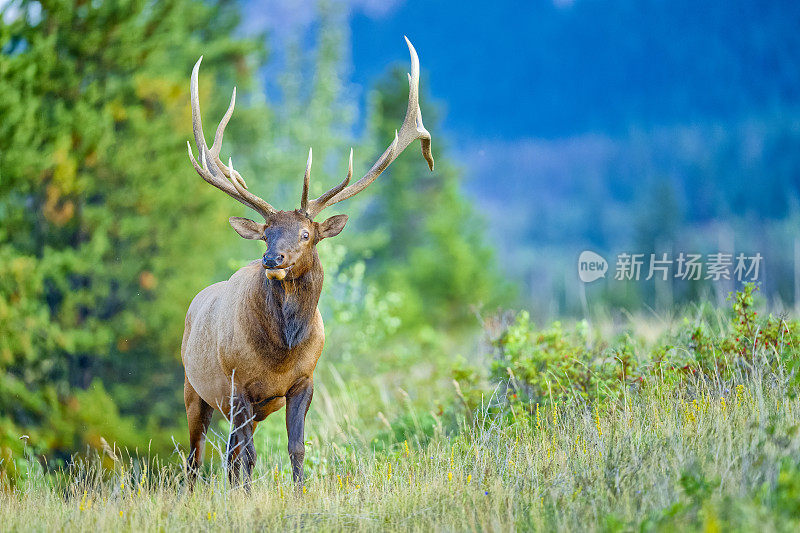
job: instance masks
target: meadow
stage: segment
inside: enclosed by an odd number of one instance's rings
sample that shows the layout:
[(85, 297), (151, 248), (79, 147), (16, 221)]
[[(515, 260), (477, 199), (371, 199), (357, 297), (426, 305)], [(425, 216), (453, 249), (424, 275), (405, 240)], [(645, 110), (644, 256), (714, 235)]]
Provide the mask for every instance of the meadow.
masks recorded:
[[(259, 456), (251, 493), (229, 486), (220, 458), (224, 448), (224, 420), (210, 437), (203, 477), (193, 492), (187, 491), (180, 445), (172, 456), (151, 456), (145, 451), (121, 451), (103, 442), (103, 453), (77, 456), (69, 466), (48, 471), (32, 455), (17, 464), (17, 481), (0, 492), (0, 522), (5, 530), (284, 530), (559, 530), (619, 531), (636, 530), (739, 530), (790, 531), (800, 526), (800, 405), (795, 374), (797, 322), (776, 316), (757, 317), (751, 286), (734, 298), (732, 310), (697, 307), (683, 321), (673, 320), (654, 335), (652, 321), (631, 317), (627, 323), (587, 329), (586, 323), (538, 329), (523, 312), (501, 327), (478, 366), (461, 362), (452, 373), (456, 379), (438, 388), (447, 405), (438, 412), (408, 400), (391, 415), (367, 416), (376, 403), (348, 391), (340, 376), (321, 383), (310, 412), (305, 486), (297, 491), (292, 484), (285, 444), (280, 442), (281, 412), (255, 434)], [(591, 373), (591, 389), (586, 391), (571, 366)], [(730, 356), (731, 342), (747, 342), (747, 348)], [(755, 339), (743, 340), (741, 328), (753, 328)]]
[[(357, 3), (317, 1), (299, 7), (310, 26), (297, 29), (276, 10), (280, 33), (241, 30), (270, 10), (257, 1), (199, 0), (58, 2), (30, 0), (0, 0), (0, 531), (298, 530), (797, 530), (800, 520), (798, 270), (797, 94), (791, 5), (767, 10), (730, 1), (707, 17), (687, 17), (689, 2), (665, 3), (663, 15), (652, 17), (650, 4), (536, 3), (535, 31), (509, 32), (508, 20), (495, 19), (498, 37), (463, 31), (462, 15), (490, 30), (491, 19), (444, 5), (463, 43), (428, 31), (415, 9), (412, 22), (382, 31), (379, 45), (348, 9)], [(192, 135), (189, 76), (199, 57), (204, 57), (199, 83), (208, 140), (237, 86), (237, 104), (221, 155), (232, 158), (255, 192), (282, 210), (298, 208), (303, 166), (310, 146), (316, 160), (310, 194), (316, 196), (341, 180), (351, 146), (357, 175), (369, 168), (392, 140), (409, 101), (403, 34), (419, 44), (422, 74), (419, 96), (437, 163), (433, 173), (419, 154), (400, 156), (367, 193), (340, 205), (351, 221), (341, 235), (320, 244), (326, 280), (318, 306), (326, 325), (326, 346), (315, 372), (315, 396), (307, 419), (306, 485), (292, 486), (283, 411), (261, 423), (255, 435), (258, 458), (251, 493), (229, 486), (222, 460), (229, 424), (216, 415), (200, 480), (191, 493), (184, 473), (187, 436), (179, 353), (187, 306), (198, 291), (262, 255), (263, 245), (237, 238), (228, 217), (254, 215), (197, 176), (187, 158), (186, 142)], [(587, 288), (573, 276), (576, 251), (589, 247), (606, 256), (623, 251), (745, 251), (764, 255), (761, 290), (720, 279), (595, 283)], [(529, 84), (500, 79), (471, 86), (446, 68), (460, 53), (489, 60), (496, 75), (506, 57), (514, 73), (535, 72)], [(503, 113), (456, 112), (458, 101), (499, 89), (493, 100), (517, 108), (526, 128), (506, 137), (491, 129)], [(617, 76), (654, 68), (652, 55), (676, 59), (676, 72), (701, 72), (698, 99), (682, 75), (673, 89), (659, 76), (621, 92)], [(755, 61), (759, 74), (737, 83), (718, 73)], [(457, 116), (481, 121), (478, 137), (453, 125)], [(352, 72), (365, 50), (375, 54), (375, 70)], [(486, 50), (513, 38), (515, 55)], [(455, 80), (458, 96), (441, 92), (443, 79)], [(780, 300), (794, 302), (794, 314), (781, 309)], [(779, 68), (769, 50), (781, 50)]]

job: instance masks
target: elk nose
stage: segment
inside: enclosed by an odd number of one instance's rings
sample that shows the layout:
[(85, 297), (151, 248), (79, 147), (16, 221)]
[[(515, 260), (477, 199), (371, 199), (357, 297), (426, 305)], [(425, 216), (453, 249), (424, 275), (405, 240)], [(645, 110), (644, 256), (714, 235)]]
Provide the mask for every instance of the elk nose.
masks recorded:
[(278, 267), (278, 265), (282, 264), (284, 260), (284, 254), (265, 254), (262, 259), (262, 263), (265, 268), (270, 268), (270, 269)]

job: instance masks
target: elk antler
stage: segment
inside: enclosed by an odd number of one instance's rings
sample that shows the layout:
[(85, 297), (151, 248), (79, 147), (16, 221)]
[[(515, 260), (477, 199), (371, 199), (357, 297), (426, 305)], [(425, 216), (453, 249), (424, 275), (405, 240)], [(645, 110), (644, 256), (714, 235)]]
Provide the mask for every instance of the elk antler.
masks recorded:
[(401, 128), (396, 133), (392, 143), (364, 176), (352, 185), (348, 185), (352, 175), (352, 149), (351, 149), (347, 176), (341, 183), (314, 200), (308, 201), (308, 186), (310, 179), (311, 155), (310, 150), (304, 182), (303, 195), (301, 199), (301, 207), (309, 218), (313, 218), (325, 208), (355, 195), (367, 188), (399, 155), (408, 146), (417, 139), (421, 139), (421, 150), (432, 172), (435, 165), (431, 151), (431, 134), (424, 128), (419, 102), (419, 61), (416, 51), (410, 41), (405, 37), (411, 57), (411, 72), (408, 76), (409, 84), (409, 95), (407, 111)]
[(190, 86), (193, 132), (200, 157), (201, 165), (195, 160), (190, 143), (186, 141), (190, 159), (196, 171), (205, 181), (221, 190), (236, 200), (258, 212), (266, 219), (272, 213), (277, 211), (270, 204), (247, 190), (246, 182), (234, 168), (230, 159), (227, 167), (220, 161), (220, 154), (224, 131), (234, 111), (236, 92), (234, 87), (229, 106), (217, 128), (212, 147), (208, 149), (203, 133), (198, 94), (198, 77), (199, 69), (202, 59), (202, 55), (193, 68)]

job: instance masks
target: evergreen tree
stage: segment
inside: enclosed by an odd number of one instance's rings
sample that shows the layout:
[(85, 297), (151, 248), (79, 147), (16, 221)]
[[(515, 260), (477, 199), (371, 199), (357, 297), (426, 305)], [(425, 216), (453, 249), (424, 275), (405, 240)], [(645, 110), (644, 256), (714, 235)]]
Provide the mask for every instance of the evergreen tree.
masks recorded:
[[(209, 253), (230, 235), (226, 221), (234, 203), (198, 178), (188, 161), (185, 141), (191, 138), (188, 86), (190, 69), (199, 55), (205, 54), (200, 83), (207, 128), (212, 118), (221, 116), (234, 82), (243, 96), (262, 55), (255, 42), (230, 39), (238, 18), (228, 3), (189, 0), (76, 2), (51, 0), (6, 4), (0, 26), (0, 448), (5, 455), (22, 445), (18, 437), (25, 430), (34, 449), (72, 452), (97, 443), (100, 436), (144, 447), (164, 424), (175, 425), (182, 380), (178, 356), (184, 314), (190, 300), (220, 265), (220, 256)], [(243, 97), (226, 139), (245, 152), (259, 141), (258, 113), (249, 112)], [(148, 430), (133, 431), (134, 419), (117, 420), (117, 406), (124, 414), (149, 413)], [(237, 162), (237, 167), (248, 168), (248, 161)]]
[[(432, 133), (436, 168), (431, 174), (416, 145), (410, 148), (393, 163), (374, 185), (364, 219), (364, 228), (374, 228), (368, 242), (372, 257), (368, 266), (385, 288), (403, 294), (405, 322), (409, 325), (426, 325), (462, 326), (474, 320), (475, 308), (508, 300), (509, 286), (485, 238), (484, 223), (460, 188), (461, 172), (447, 157), (446, 140), (439, 132), (437, 110), (423, 84), (420, 100), (426, 127)], [(371, 137), (376, 143), (388, 143), (392, 138), (404, 115), (408, 99), (406, 67), (392, 69), (377, 85), (372, 97)], [(381, 144), (374, 149), (375, 158), (386, 148)]]

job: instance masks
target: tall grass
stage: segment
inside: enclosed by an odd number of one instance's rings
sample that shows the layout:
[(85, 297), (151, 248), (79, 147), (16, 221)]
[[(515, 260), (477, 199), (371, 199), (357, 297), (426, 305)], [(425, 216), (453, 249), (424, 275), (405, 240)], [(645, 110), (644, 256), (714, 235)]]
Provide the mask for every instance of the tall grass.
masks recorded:
[(431, 438), (409, 439), (378, 450), (363, 436), (341, 436), (349, 423), (341, 419), (331, 423), (327, 436), (311, 443), (307, 453), (307, 483), (299, 493), (293, 489), (286, 450), (261, 446), (251, 494), (228, 487), (216, 450), (193, 494), (187, 491), (179, 454), (171, 458), (123, 457), (114, 449), (92, 460), (79, 462), (55, 474), (45, 474), (35, 461), (15, 486), (0, 492), (0, 523), (5, 531), (68, 530), (292, 530), (309, 527), (318, 530), (465, 530), (556, 529), (562, 530), (693, 529), (796, 530), (800, 525), (800, 436), (797, 429), (800, 404), (785, 373), (756, 367), (728, 382), (689, 379), (679, 388), (658, 381), (639, 393), (602, 408), (577, 400), (565, 403), (546, 402), (528, 409), (499, 409), (497, 397), (486, 397), (485, 406), (472, 413), (465, 413), (457, 432), (438, 427)]

